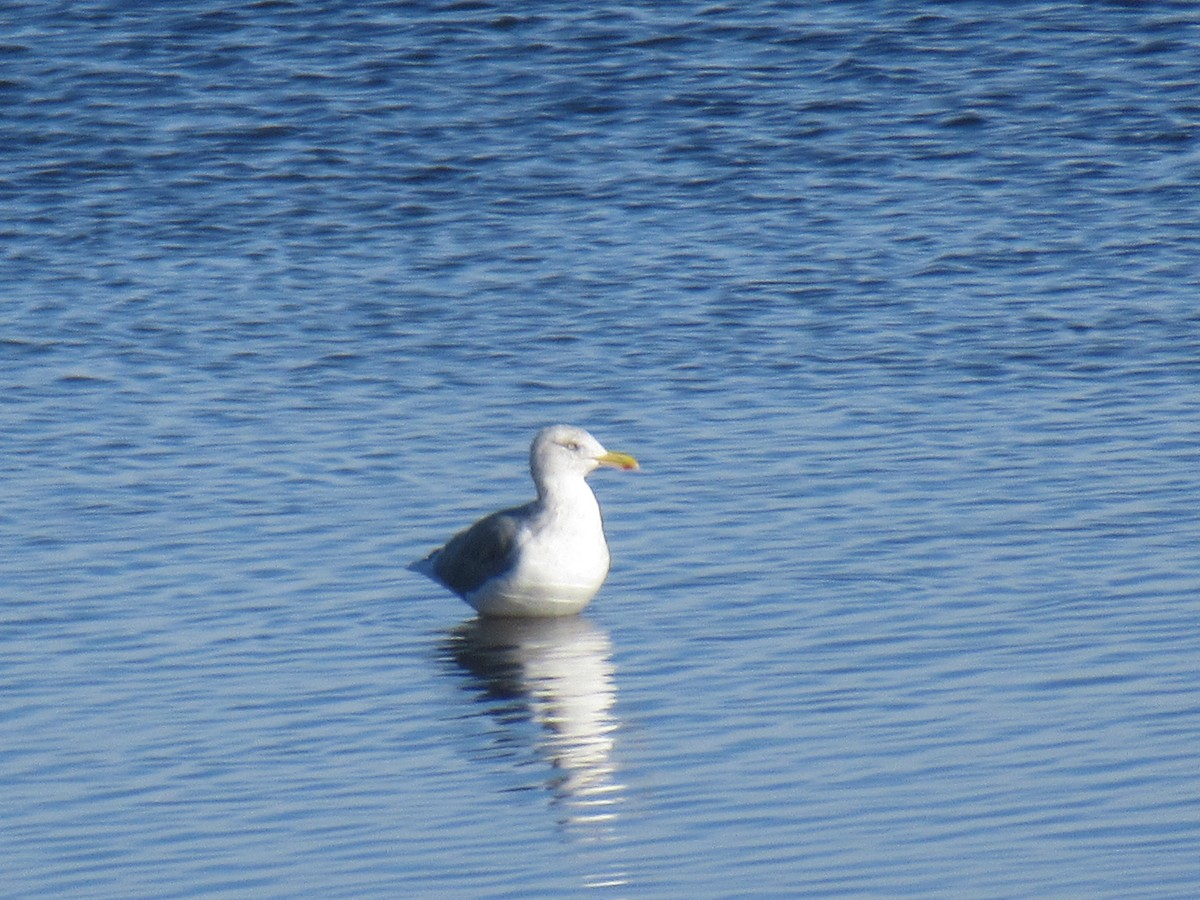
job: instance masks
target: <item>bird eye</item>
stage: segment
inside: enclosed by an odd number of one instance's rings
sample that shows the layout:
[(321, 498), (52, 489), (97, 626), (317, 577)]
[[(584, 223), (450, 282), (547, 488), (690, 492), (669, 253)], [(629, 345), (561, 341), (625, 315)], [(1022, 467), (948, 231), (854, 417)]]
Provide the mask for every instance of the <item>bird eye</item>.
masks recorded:
[(569, 441), (564, 445), (566, 449), (572, 452), (576, 452), (580, 449), (580, 445), (575, 441)]

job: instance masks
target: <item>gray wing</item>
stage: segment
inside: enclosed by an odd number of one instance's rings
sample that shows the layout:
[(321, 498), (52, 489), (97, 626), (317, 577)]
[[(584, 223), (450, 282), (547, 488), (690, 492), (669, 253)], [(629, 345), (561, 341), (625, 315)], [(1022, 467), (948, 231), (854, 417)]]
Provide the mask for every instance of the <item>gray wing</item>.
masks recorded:
[(533, 503), (525, 506), (493, 513), (453, 537), (441, 548), (416, 565), (420, 570), (433, 577), (462, 597), (470, 593), (492, 578), (505, 572), (513, 565), (518, 536), (524, 523), (529, 517)]

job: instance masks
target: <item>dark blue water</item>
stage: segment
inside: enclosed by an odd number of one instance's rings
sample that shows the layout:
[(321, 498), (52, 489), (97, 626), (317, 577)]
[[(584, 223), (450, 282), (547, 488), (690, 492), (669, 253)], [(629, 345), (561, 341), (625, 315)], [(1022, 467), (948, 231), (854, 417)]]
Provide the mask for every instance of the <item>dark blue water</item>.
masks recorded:
[[(207, 3), (151, 4), (5, 3), (0, 24), (0, 896), (715, 896), (1194, 897), (1200, 887), (1200, 230), (1195, 214), (1200, 172), (1200, 14), (1192, 3), (581, 5)], [(634, 476), (597, 475), (615, 563), (608, 584), (581, 620), (525, 626), (479, 626), (466, 606), (403, 566), (482, 513), (528, 499), (525, 448), (539, 426), (573, 421), (644, 463)]]

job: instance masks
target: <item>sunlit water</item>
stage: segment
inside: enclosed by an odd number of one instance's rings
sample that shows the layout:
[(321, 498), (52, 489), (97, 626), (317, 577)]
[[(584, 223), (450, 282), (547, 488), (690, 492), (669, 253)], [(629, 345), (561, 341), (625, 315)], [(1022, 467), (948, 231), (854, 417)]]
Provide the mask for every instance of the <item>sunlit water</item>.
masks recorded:
[[(11, 4), (0, 36), (3, 426), (0, 430), (0, 896), (701, 896), (1194, 897), (1200, 889), (1200, 630), (1200, 230), (1195, 223), (1200, 19), (1192, 4), (1008, 5), (859, 4), (495, 9), (475, 4), (120, 5)], [(529, 499), (526, 446), (539, 426), (575, 422), (643, 461), (641, 473), (595, 475), (615, 562), (607, 586), (580, 620), (477, 624), (464, 604), (403, 567), (482, 513)]]

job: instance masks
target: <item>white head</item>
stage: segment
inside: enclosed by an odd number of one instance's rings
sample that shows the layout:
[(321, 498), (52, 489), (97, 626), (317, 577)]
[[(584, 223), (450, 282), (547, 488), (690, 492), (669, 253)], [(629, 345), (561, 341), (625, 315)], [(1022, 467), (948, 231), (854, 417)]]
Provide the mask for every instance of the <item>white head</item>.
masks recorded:
[(567, 425), (554, 425), (543, 429), (535, 436), (530, 449), (530, 468), (540, 497), (544, 495), (546, 487), (552, 479), (563, 474), (573, 473), (583, 478), (599, 467), (606, 466), (627, 470), (639, 468), (636, 459), (626, 454), (606, 451), (600, 442), (584, 429)]

